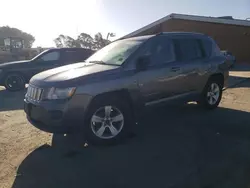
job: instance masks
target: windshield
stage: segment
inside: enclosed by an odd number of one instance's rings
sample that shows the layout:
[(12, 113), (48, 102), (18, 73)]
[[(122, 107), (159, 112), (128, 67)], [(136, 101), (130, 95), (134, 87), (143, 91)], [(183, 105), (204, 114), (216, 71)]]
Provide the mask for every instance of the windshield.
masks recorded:
[(122, 65), (127, 58), (138, 48), (143, 41), (139, 40), (120, 40), (122, 41), (118, 41), (114, 42), (103, 48), (98, 51), (86, 60), (88, 62), (108, 64), (115, 65)]

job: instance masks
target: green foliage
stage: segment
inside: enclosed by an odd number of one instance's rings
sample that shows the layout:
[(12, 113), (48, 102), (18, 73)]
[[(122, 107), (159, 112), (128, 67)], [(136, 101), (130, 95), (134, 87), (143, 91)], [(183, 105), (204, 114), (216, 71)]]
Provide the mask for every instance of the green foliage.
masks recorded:
[(90, 35), (85, 33), (81, 33), (76, 39), (73, 39), (72, 37), (60, 34), (54, 41), (57, 47), (80, 47), (88, 49), (97, 50), (105, 46), (111, 42), (107, 39), (104, 39), (101, 33), (97, 33), (94, 37), (94, 38)]
[(1, 44), (2, 44), (4, 39), (7, 38), (19, 38), (19, 39), (24, 41), (24, 47), (27, 48), (31, 48), (32, 45), (35, 40), (34, 36), (32, 36), (32, 35), (22, 31), (16, 28), (12, 28), (8, 26), (2, 26), (4, 27), (0, 27), (0, 36)]

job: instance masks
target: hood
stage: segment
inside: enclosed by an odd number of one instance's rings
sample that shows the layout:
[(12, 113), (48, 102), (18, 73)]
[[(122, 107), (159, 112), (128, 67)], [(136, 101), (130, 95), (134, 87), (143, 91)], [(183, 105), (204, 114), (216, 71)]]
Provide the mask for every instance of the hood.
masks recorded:
[(30, 62), (30, 60), (25, 60), (21, 61), (15, 61), (3, 63), (0, 64), (0, 68), (2, 68), (7, 67), (5, 68), (10, 67), (15, 67), (13, 66), (18, 65)]
[(31, 78), (30, 83), (39, 86), (49, 86), (53, 85), (58, 84), (60, 85), (69, 81), (76, 81), (84, 77), (92, 75), (96, 73), (105, 73), (110, 70), (116, 69), (120, 68), (119, 67), (111, 65), (100, 64), (84, 63), (76, 63), (74, 64), (68, 65), (48, 70), (40, 73), (36, 75)]
[(11, 65), (18, 64), (27, 63), (31, 61), (29, 60), (25, 60), (23, 61), (14, 61), (3, 63), (0, 64), (0, 67), (3, 67)]

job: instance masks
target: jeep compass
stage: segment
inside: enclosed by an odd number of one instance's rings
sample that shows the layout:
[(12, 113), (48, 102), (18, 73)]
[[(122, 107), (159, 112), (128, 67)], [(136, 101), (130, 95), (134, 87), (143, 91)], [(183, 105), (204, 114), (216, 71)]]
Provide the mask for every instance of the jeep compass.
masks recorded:
[(196, 33), (170, 32), (147, 36), (143, 36), (118, 40), (108, 45), (95, 53), (83, 62), (60, 67), (39, 73), (31, 78), (24, 101), (24, 107), (28, 120), (35, 126), (42, 130), (53, 133), (60, 133), (79, 132), (83, 134), (90, 143), (99, 144), (110, 144), (122, 139), (127, 132), (135, 125), (135, 119), (143, 107), (150, 106), (170, 101), (174, 102), (178, 100), (187, 101), (195, 101), (208, 109), (214, 109), (219, 105), (222, 95), (222, 90), (228, 77), (228, 66), (226, 58), (222, 55), (219, 48), (213, 39), (203, 34)]

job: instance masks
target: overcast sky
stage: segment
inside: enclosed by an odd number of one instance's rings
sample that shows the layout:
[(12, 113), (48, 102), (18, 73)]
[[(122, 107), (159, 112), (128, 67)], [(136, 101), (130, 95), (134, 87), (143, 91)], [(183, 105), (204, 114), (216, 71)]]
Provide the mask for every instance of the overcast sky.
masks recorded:
[(36, 40), (33, 46), (40, 46), (47, 47), (54, 46), (53, 39), (57, 37), (60, 34), (64, 34), (76, 37), (79, 33), (84, 32), (93, 35), (98, 32), (102, 33), (106, 36), (107, 32), (114, 32), (118, 38), (171, 13), (178, 13), (209, 16), (221, 16), (230, 15), (235, 18), (244, 19), (250, 16), (250, 0), (239, 0), (235, 1), (225, 0), (42, 0), (38, 1), (34, 0), (1, 0), (0, 22), (0, 26), (7, 25), (11, 27), (16, 27), (35, 36)]

